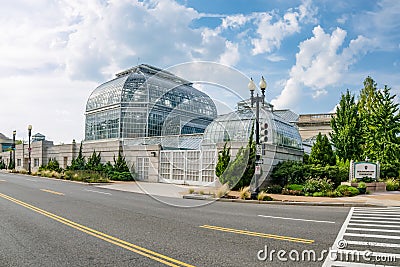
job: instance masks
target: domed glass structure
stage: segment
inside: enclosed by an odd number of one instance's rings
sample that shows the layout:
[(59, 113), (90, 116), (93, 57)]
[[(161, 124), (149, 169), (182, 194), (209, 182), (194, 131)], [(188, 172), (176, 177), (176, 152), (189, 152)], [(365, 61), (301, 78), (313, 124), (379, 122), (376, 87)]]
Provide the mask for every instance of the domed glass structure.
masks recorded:
[[(237, 104), (239, 105), (237, 111), (219, 116), (207, 127), (204, 133), (203, 143), (204, 145), (230, 141), (237, 142), (248, 142), (253, 124), (255, 121), (255, 108), (251, 108), (248, 101), (243, 101)], [(302, 140), (296, 126), (292, 123), (287, 121), (282, 117), (273, 111), (272, 105), (268, 104), (260, 108), (260, 144), (268, 144), (294, 148), (298, 149), (302, 149)]]
[(217, 115), (217, 111), (215, 105), (209, 96), (193, 88), (191, 83), (170, 73), (148, 65), (143, 64), (117, 74), (116, 78), (101, 85), (94, 90), (87, 101), (86, 109), (85, 140), (95, 140), (115, 138), (130, 138), (185, 134), (202, 133)]

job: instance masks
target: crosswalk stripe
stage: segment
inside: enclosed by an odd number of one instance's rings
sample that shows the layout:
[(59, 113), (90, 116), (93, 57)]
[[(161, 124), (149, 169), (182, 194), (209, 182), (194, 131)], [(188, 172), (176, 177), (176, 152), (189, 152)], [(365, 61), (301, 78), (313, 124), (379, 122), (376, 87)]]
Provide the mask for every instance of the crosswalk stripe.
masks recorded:
[(400, 244), (384, 243), (375, 242), (371, 242), (353, 241), (347, 241), (347, 244), (353, 245), (368, 246), (385, 247), (387, 247), (400, 248)]
[(344, 236), (362, 237), (364, 237), (378, 238), (385, 239), (396, 239), (400, 240), (400, 236), (396, 236), (382, 235), (377, 235), (363, 234), (349, 233), (345, 233)]
[[(370, 222), (375, 223), (378, 221), (374, 220), (353, 220), (352, 218), (351, 222)], [(378, 222), (384, 223), (395, 224), (399, 224), (400, 222), (394, 221), (387, 221), (381, 220)]]
[(397, 209), (393, 210), (370, 210), (372, 211), (368, 210), (357, 210), (353, 212), (355, 213), (365, 212), (372, 213), (387, 213), (385, 212), (394, 213), (400, 213), (400, 209)]
[(394, 230), (382, 229), (378, 229), (364, 228), (360, 228), (348, 227), (347, 230), (355, 230), (359, 231), (376, 232), (388, 232), (399, 233), (399, 230)]
[(397, 219), (400, 215), (400, 214), (396, 213), (397, 214), (391, 214), (373, 213), (375, 214), (369, 213), (355, 213), (355, 215), (360, 216), (361, 216), (361, 215), (365, 217), (365, 216), (369, 217), (367, 216), (374, 216), (379, 215), (379, 217), (397, 217)]
[(372, 211), (366, 210), (357, 210), (353, 212), (355, 213), (361, 213), (365, 212), (372, 213), (400, 213), (400, 209), (398, 210), (370, 210)]
[[(349, 213), (339, 232), (334, 244), (332, 245), (331, 250), (342, 256), (332, 259), (328, 255), (322, 267), (335, 266), (393, 266), (393, 264), (398, 264), (400, 243), (398, 241), (400, 238), (400, 208), (352, 208)], [(360, 257), (355, 260), (350, 256)], [(361, 250), (363, 246), (366, 250)], [(370, 250), (375, 247), (375, 251)], [(376, 265), (378, 263), (385, 265)]]
[(362, 219), (372, 219), (381, 220), (381, 219), (385, 220), (389, 220), (398, 221), (400, 222), (400, 218), (394, 218), (378, 217), (362, 216), (354, 216), (351, 218)]
[(370, 224), (354, 223), (350, 223), (347, 225), (358, 226), (365, 226), (380, 227), (396, 228), (400, 228), (400, 225), (392, 225), (376, 224)]

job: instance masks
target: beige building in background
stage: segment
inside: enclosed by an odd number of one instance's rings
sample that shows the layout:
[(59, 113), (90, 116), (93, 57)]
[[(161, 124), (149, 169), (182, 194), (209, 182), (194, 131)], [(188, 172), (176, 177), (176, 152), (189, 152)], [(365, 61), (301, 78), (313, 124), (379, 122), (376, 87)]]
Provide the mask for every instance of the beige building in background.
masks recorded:
[(322, 113), (320, 114), (303, 114), (299, 115), (299, 118), (297, 124), (302, 140), (305, 140), (316, 136), (320, 133), (329, 137), (329, 135), (332, 131), (330, 124), (331, 119), (334, 113)]

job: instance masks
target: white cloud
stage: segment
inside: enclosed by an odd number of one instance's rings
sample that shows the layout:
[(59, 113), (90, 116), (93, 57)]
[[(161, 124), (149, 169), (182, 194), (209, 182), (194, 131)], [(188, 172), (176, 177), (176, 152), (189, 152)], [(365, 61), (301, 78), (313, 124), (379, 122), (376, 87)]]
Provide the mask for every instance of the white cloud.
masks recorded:
[(234, 66), (239, 61), (240, 57), (240, 55), (238, 49), (238, 44), (235, 44), (229, 41), (226, 41), (226, 48), (225, 52), (221, 55), (219, 59), (219, 63), (230, 66)]
[(270, 54), (272, 55), (269, 55), (266, 57), (269, 61), (274, 62), (278, 62), (286, 60), (286, 58), (280, 55), (274, 54)]
[(69, 35), (67, 65), (68, 74), (77, 79), (96, 78), (106, 75), (110, 65), (120, 69), (132, 66), (138, 61), (149, 62), (160, 66), (169, 65), (176, 62), (202, 58), (214, 59), (224, 52), (225, 39), (207, 32), (207, 30), (193, 29), (189, 27), (192, 20), (198, 18), (199, 14), (194, 9), (185, 7), (171, 0), (149, 1), (144, 2), (132, 1), (114, 1), (107, 3), (96, 2), (93, 7), (82, 6), (79, 2), (67, 2), (69, 13), (74, 14), (79, 13), (80, 21), (76, 26), (76, 31)]
[(349, 19), (348, 15), (345, 14), (343, 15), (335, 21), (337, 21), (337, 23), (341, 24), (345, 24), (348, 20)]
[[(8, 99), (2, 103), (1, 130), (4, 134), (9, 135), (13, 130), (17, 130), (17, 139), (27, 139), (27, 132), (26, 128), (29, 124), (33, 125), (33, 133), (39, 132), (45, 135), (48, 139), (57, 142), (63, 141), (70, 142), (74, 139), (79, 140), (83, 139), (84, 131), (84, 116), (86, 101), (91, 92), (97, 85), (95, 82), (82, 82), (72, 81), (61, 74), (56, 72), (51, 75), (32, 75), (28, 76), (24, 74), (8, 77), (0, 77), (1, 90), (0, 91), (0, 99)], [(8, 91), (4, 88), (12, 88)]]
[(242, 14), (236, 14), (238, 15), (225, 16), (227, 17), (223, 18), (221, 25), (221, 28), (225, 29), (230, 28), (238, 28), (246, 24), (251, 18), (251, 16), (246, 16)]
[(339, 82), (343, 75), (350, 65), (356, 62), (358, 57), (372, 48), (374, 42), (360, 35), (355, 39), (351, 40), (348, 46), (339, 51), (343, 46), (346, 35), (346, 31), (338, 28), (330, 34), (325, 32), (319, 25), (313, 29), (313, 37), (302, 42), (299, 46), (299, 51), (296, 55), (296, 64), (291, 68), (290, 77), (280, 95), (271, 102), (279, 108), (294, 108), (302, 96), (300, 93), (305, 88), (311, 89), (311, 94), (314, 99), (326, 95), (328, 92), (326, 88)]
[(291, 9), (284, 14), (283, 18), (279, 18), (275, 23), (273, 19), (277, 16), (267, 13), (260, 13), (256, 14), (257, 18), (257, 31), (258, 37), (251, 40), (253, 47), (252, 51), (253, 55), (265, 53), (269, 53), (280, 47), (282, 40), (286, 37), (299, 32), (301, 27), (299, 23), (303, 22), (304, 23), (315, 22), (314, 17), (316, 13), (316, 9), (311, 6), (311, 1), (304, 1), (299, 7), (293, 10)]

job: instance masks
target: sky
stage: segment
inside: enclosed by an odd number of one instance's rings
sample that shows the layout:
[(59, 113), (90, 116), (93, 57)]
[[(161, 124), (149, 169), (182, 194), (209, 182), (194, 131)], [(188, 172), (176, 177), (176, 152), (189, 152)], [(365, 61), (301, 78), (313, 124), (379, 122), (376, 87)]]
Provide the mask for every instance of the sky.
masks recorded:
[[(356, 95), (363, 86), (363, 80), (370, 75), (377, 83), (379, 87), (390, 86), (393, 94), (400, 94), (400, 2), (396, 0), (335, 0), (274, 0), (143, 0), (87, 0), (14, 0), (3, 2), (0, 11), (0, 132), (11, 138), (13, 129), (17, 131), (17, 139), (27, 139), (27, 128), (30, 123), (33, 127), (33, 133), (39, 132), (56, 143), (68, 143), (84, 139), (85, 104), (90, 94), (96, 87), (112, 78), (120, 71), (142, 63), (173, 71), (181, 76), (185, 75), (177, 65), (198, 62), (205, 62), (222, 65), (245, 77), (244, 82), (235, 82), (242, 98), (248, 97), (247, 79), (252, 76), (256, 83), (264, 76), (268, 85), (265, 97), (278, 109), (290, 109), (300, 114), (332, 112), (339, 101), (340, 95), (348, 89)], [(212, 98), (219, 102), (224, 98), (224, 105), (234, 109), (235, 101), (226, 98), (218, 86), (211, 89), (201, 84), (197, 88), (210, 92)], [(207, 73), (203, 73), (204, 84), (207, 84)], [(224, 76), (220, 71), (213, 74)], [(225, 79), (234, 81), (232, 76)]]

